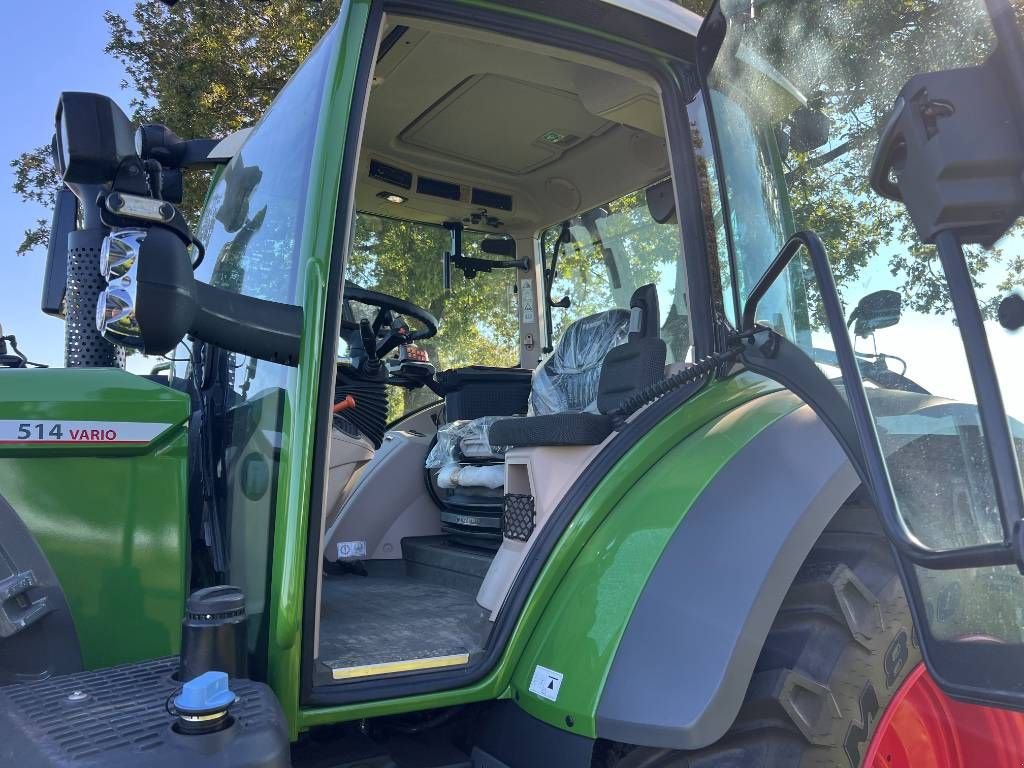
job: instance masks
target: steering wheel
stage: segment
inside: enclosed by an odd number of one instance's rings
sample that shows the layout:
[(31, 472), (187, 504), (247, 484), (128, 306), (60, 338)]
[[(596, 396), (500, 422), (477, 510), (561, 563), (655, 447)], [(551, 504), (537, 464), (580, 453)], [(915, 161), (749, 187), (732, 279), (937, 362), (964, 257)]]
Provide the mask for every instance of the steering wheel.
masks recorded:
[[(392, 328), (392, 332), (378, 347), (376, 351), (378, 355), (382, 355), (400, 345), (436, 336), (438, 322), (430, 312), (412, 303), (384, 293), (363, 288), (346, 280), (343, 297), (347, 301), (353, 301), (378, 308), (378, 313), (373, 322), (372, 332), (377, 338), (386, 322), (390, 326), (390, 313), (396, 313), (404, 318), (413, 318), (422, 327), (418, 330), (409, 330), (401, 331), (397, 328)], [(355, 331), (360, 329), (360, 322), (342, 318), (342, 329)]]

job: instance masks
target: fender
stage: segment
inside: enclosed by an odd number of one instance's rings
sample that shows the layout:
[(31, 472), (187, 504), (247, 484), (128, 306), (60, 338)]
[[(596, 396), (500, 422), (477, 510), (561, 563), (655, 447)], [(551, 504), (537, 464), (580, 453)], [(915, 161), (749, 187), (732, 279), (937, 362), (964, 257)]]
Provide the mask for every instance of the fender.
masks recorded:
[[(807, 405), (771, 425), (742, 448), (696, 500), (670, 541), (642, 593), (619, 644), (597, 710), (597, 733), (600, 737), (644, 745), (694, 750), (721, 739), (738, 713), (767, 633), (800, 566), (831, 519), (860, 482), (838, 441)], [(685, 583), (699, 588), (679, 590)]]
[[(523, 709), (546, 723), (587, 736), (652, 747), (695, 749), (717, 741), (735, 720), (768, 630), (800, 565), (834, 514), (859, 484), (856, 472), (827, 426), (791, 392), (779, 392), (742, 405), (680, 443), (631, 488), (577, 558), (521, 659), (513, 679), (513, 696)], [(535, 683), (548, 669), (561, 677), (554, 697)]]

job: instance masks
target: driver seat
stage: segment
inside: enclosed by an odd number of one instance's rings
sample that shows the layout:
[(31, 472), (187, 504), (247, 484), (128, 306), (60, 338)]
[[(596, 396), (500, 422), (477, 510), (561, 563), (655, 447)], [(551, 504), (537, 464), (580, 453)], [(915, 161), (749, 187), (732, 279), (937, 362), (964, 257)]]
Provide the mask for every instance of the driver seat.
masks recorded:
[(656, 285), (648, 284), (637, 289), (631, 297), (629, 310), (615, 309), (582, 318), (568, 327), (552, 355), (535, 372), (531, 396), (531, 412), (526, 418), (498, 420), (490, 427), (489, 441), (492, 446), (512, 447), (596, 445), (607, 438), (614, 428), (611, 414), (631, 395), (663, 378), (667, 349), (659, 334), (660, 320)]
[[(637, 390), (663, 378), (666, 355), (666, 344), (660, 339), (657, 291), (653, 284), (639, 288), (631, 298), (630, 309), (612, 309), (576, 320), (564, 332), (552, 353), (533, 373), (527, 416), (502, 418), (488, 417), (444, 425), (438, 432), (455, 432), (438, 447), (446, 449), (446, 455), (428, 457), (428, 464), (443, 470), (448, 484), (453, 477), (457, 486), (446, 488), (447, 496), (440, 495), (442, 527), (451, 540), (481, 546), (500, 545), (505, 489), (493, 485), (503, 479), (503, 472), (489, 485), (477, 486), (473, 479), (485, 473), (462, 471), (467, 467), (479, 468), (502, 462), (506, 447), (558, 446), (586, 446), (599, 444), (611, 434), (614, 422), (608, 414)], [(491, 453), (481, 453), (481, 435), (485, 435)], [(434, 484), (436, 476), (427, 481)]]

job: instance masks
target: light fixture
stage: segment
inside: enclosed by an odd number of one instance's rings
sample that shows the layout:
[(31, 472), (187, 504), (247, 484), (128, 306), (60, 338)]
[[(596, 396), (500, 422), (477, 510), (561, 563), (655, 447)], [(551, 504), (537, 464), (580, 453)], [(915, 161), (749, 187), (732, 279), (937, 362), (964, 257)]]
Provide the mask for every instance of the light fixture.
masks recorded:
[(376, 196), (392, 204), (400, 204), (406, 202), (407, 198), (401, 195), (391, 192), (381, 191)]
[(147, 230), (134, 228), (112, 230), (103, 240), (100, 251), (99, 270), (108, 286), (98, 297), (96, 311), (96, 327), (103, 337), (112, 343), (131, 348), (143, 348), (143, 340), (140, 326), (136, 315), (138, 259), (142, 244), (147, 237)]
[(105, 237), (101, 244), (99, 265), (100, 273), (106, 281), (110, 282), (126, 275), (135, 265), (141, 244), (146, 237), (147, 231), (143, 229), (133, 228), (115, 230)]
[(127, 287), (109, 287), (100, 294), (97, 303), (96, 321), (98, 330), (106, 340), (120, 346), (141, 349), (145, 345), (136, 311), (136, 298), (135, 283)]

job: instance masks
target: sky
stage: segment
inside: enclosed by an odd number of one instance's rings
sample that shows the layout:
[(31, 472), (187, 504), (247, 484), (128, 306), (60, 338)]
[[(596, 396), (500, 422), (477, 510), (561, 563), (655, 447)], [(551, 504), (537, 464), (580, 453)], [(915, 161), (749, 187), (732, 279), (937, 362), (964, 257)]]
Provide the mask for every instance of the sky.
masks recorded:
[(0, 322), (6, 334), (16, 334), (20, 349), (36, 362), (62, 365), (64, 321), (42, 314), (39, 307), (46, 252), (42, 250), (22, 256), (15, 256), (23, 231), (39, 217), (49, 218), (49, 213), (37, 206), (26, 205), (10, 190), (15, 176), (8, 163), (24, 151), (48, 142), (53, 132), (54, 112), (59, 94), (64, 90), (92, 91), (112, 96), (127, 112), (132, 93), (120, 88), (125, 75), (122, 65), (102, 51), (109, 35), (102, 14), (107, 9), (129, 16), (135, 0), (35, 0), (31, 2), (0, 0), (0, 25), (5, 31), (0, 49), (0, 96), (7, 112), (0, 128), (0, 271)]

